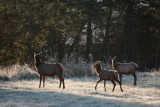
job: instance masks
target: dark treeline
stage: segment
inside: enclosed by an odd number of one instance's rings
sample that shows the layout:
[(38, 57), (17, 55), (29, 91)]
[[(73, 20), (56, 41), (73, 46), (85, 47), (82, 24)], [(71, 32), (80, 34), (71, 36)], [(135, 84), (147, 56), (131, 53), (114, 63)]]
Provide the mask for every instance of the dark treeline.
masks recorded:
[(73, 55), (78, 58), (79, 57), (84, 57), (88, 62), (90, 59), (90, 55), (92, 55), (94, 60), (100, 60), (105, 61), (111, 57), (117, 55), (118, 61), (125, 62), (133, 61), (139, 64), (141, 69), (159, 68), (160, 62), (160, 0), (1, 0), (0, 3), (0, 66), (6, 66), (11, 65), (17, 63), (22, 64), (26, 63), (33, 64), (33, 53), (41, 51), (47, 58), (54, 56), (54, 54), (58, 54), (58, 61), (61, 62), (65, 55)]

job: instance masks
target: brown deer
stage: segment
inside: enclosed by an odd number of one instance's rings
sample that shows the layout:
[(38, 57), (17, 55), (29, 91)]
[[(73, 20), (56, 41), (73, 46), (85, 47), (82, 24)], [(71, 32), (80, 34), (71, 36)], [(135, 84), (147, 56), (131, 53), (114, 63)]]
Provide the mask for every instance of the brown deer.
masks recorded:
[(102, 62), (100, 61), (98, 61), (98, 62), (94, 64), (95, 69), (96, 67), (96, 72), (99, 78), (99, 81), (98, 79), (97, 83), (95, 87), (95, 91), (96, 90), (98, 83), (102, 81), (103, 79), (104, 83), (104, 90), (106, 91), (105, 83), (107, 79), (108, 80), (112, 82), (114, 86), (113, 85), (113, 90), (111, 91), (114, 91), (116, 85), (115, 81), (119, 83), (121, 91), (123, 92), (120, 81), (117, 79), (118, 75), (117, 76), (118, 73), (113, 71), (109, 71), (101, 69), (100, 63)]
[(41, 57), (42, 53), (36, 54), (34, 52), (35, 67), (39, 74), (40, 74), (40, 78), (39, 89), (41, 86), (42, 76), (43, 78), (43, 87), (45, 87), (45, 77), (48, 76), (52, 76), (56, 75), (58, 77), (60, 81), (59, 88), (61, 88), (61, 82), (63, 82), (63, 90), (65, 88), (64, 77), (63, 79), (62, 72), (64, 68), (62, 64), (58, 63), (51, 64), (41, 63)]
[(134, 85), (136, 85), (137, 78), (136, 74), (136, 70), (140, 67), (135, 63), (134, 62), (126, 63), (117, 63), (116, 58), (117, 60), (116, 55), (115, 57), (111, 59), (112, 63), (112, 68), (117, 71), (120, 77), (120, 82), (122, 85), (122, 74), (130, 74), (131, 73), (133, 75), (134, 79)]

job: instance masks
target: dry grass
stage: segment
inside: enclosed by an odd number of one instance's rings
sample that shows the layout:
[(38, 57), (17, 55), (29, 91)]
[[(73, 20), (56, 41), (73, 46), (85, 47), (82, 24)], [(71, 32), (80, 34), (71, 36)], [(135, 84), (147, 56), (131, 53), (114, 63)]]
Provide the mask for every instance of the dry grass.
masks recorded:
[[(87, 64), (85, 61), (81, 60), (78, 64), (73, 61), (67, 61), (64, 65), (66, 69), (64, 73), (65, 77), (65, 81), (66, 89), (58, 89), (59, 81), (57, 78), (52, 78), (48, 77), (46, 80), (46, 87), (38, 89), (39, 81), (39, 74), (27, 65), (22, 66), (16, 65), (6, 68), (0, 70), (0, 107), (10, 106), (15, 107), (15, 106), (26, 107), (40, 106), (42, 107), (47, 106), (55, 107), (59, 106), (76, 107), (82, 107), (86, 106), (93, 107), (106, 107), (104, 106), (113, 107), (129, 107), (127, 106), (134, 107), (160, 107), (160, 72), (145, 72), (143, 73), (137, 72), (138, 79), (136, 88), (133, 85), (133, 77), (130, 75), (123, 75), (123, 83), (122, 87), (125, 92), (121, 92), (118, 83), (113, 93), (112, 91), (113, 85), (109, 82), (106, 83), (106, 87), (107, 91), (105, 93), (102, 81), (97, 87), (97, 91), (93, 90), (98, 79), (93, 68), (92, 64)], [(102, 68), (110, 69), (110, 66), (102, 63)]]
[(39, 80), (29, 80), (31, 81), (25, 80), (17, 81), (1, 82), (0, 87), (0, 103), (1, 107), (6, 106), (37, 106), (46, 107), (51, 106), (58, 107), (56, 106), (79, 107), (98, 107), (96, 106), (105, 107), (106, 105), (109, 107), (126, 107), (130, 106), (131, 107), (159, 107), (160, 105), (160, 72), (154, 72), (152, 73), (138, 73), (138, 84), (135, 88), (132, 84), (133, 84), (133, 77), (130, 75), (123, 76), (123, 85), (122, 85), (124, 92), (121, 92), (118, 83), (117, 85), (114, 92), (112, 92), (112, 89), (113, 85), (109, 82), (106, 83), (106, 85), (107, 91), (105, 92), (103, 87), (103, 83), (102, 82), (98, 85), (97, 90), (96, 92), (94, 89), (95, 85), (98, 78), (93, 76), (92, 77), (88, 77), (72, 78), (65, 79), (66, 89), (59, 89), (58, 87), (59, 83), (58, 79), (47, 78), (46, 82), (46, 86), (47, 87), (38, 89)]

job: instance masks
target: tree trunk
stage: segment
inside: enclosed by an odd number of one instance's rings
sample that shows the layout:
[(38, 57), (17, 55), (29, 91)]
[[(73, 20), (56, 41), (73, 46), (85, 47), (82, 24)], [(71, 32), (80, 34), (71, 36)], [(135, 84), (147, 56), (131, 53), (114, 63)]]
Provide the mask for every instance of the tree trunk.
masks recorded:
[(85, 24), (86, 24), (86, 22), (82, 22), (80, 28), (79, 26), (79, 30), (80, 34), (77, 34), (74, 38), (74, 40), (70, 48), (69, 49), (69, 55), (71, 55), (75, 47), (76, 48), (77, 48), (79, 44), (79, 42), (81, 38), (81, 33), (83, 29)]
[(69, 47), (69, 52), (68, 52), (70, 56), (72, 54), (74, 49), (76, 46), (76, 44), (77, 46), (80, 39), (80, 35), (76, 35), (78, 36), (74, 37), (74, 40), (70, 48)]
[(104, 35), (103, 40), (102, 48), (101, 51), (102, 49), (102, 53), (104, 56), (108, 56), (108, 45), (109, 33), (111, 25), (112, 15), (112, 7), (110, 7), (108, 14), (108, 16), (106, 22), (106, 26), (105, 37)]
[(61, 62), (62, 62), (62, 60), (64, 56), (64, 52), (65, 44), (65, 40), (62, 36), (58, 36), (58, 61)]
[(157, 45), (156, 49), (155, 62), (155, 66), (158, 71), (159, 65), (159, 59), (158, 61), (159, 57), (159, 50), (160, 40), (160, 36), (159, 36)]
[(87, 27), (87, 36), (86, 47), (86, 51), (85, 55), (87, 60), (89, 60), (89, 55), (91, 52), (92, 40), (92, 36), (91, 23), (91, 19), (89, 17)]
[(134, 35), (133, 30), (133, 17), (134, 19), (133, 4), (134, 0), (127, 0), (126, 5), (126, 14), (124, 20), (123, 37), (124, 36), (123, 40), (122, 44), (123, 42), (123, 47), (125, 54), (125, 59), (129, 60), (128, 59), (130, 56), (131, 58), (132, 49), (134, 48), (132, 48), (134, 40), (133, 42), (133, 37), (134, 39), (133, 35), (134, 37), (133, 33)]

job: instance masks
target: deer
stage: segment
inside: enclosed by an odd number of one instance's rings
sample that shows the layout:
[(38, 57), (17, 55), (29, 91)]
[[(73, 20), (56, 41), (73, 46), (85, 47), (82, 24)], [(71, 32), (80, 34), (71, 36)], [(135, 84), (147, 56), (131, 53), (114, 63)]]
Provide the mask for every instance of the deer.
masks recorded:
[(40, 78), (39, 89), (41, 86), (42, 76), (43, 78), (43, 87), (45, 87), (45, 77), (48, 76), (57, 76), (60, 81), (59, 88), (61, 88), (61, 82), (63, 82), (63, 89), (65, 89), (65, 85), (63, 76), (62, 75), (63, 69), (64, 71), (64, 66), (60, 63), (51, 63), (53, 64), (42, 63), (41, 60), (42, 53), (36, 54), (34, 52), (34, 59), (36, 71), (40, 74)]
[(102, 69), (100, 65), (101, 61), (99, 61), (93, 65), (96, 70), (97, 76), (98, 74), (99, 79), (96, 84), (95, 89), (96, 91), (98, 83), (102, 81), (103, 79), (104, 83), (104, 89), (106, 92), (106, 85), (105, 87), (106, 81), (106, 80), (111, 81), (113, 84), (114, 85), (112, 91), (114, 91), (116, 85), (115, 81), (119, 83), (120, 87), (120, 89), (123, 93), (123, 89), (122, 89), (120, 81), (117, 79), (118, 75), (118, 73), (112, 70), (113, 71), (110, 71)]
[(136, 77), (136, 72), (139, 67), (136, 63), (132, 62), (128, 63), (119, 63), (117, 62), (117, 58), (115, 55), (115, 57), (111, 59), (112, 63), (112, 68), (118, 72), (120, 80), (121, 85), (122, 83), (122, 74), (130, 74), (131, 73), (133, 75), (134, 79), (134, 84), (132, 84), (136, 86), (137, 76)]

